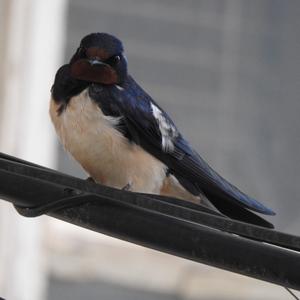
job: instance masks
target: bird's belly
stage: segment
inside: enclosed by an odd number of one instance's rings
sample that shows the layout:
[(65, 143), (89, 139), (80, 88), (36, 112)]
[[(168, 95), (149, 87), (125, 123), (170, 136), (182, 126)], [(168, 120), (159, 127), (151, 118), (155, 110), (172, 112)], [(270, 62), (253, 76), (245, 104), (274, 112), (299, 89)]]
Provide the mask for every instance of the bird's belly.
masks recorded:
[(149, 154), (137, 145), (129, 142), (119, 131), (114, 128), (118, 123), (119, 119), (104, 115), (98, 105), (89, 98), (87, 89), (80, 94), (70, 100), (65, 110), (59, 115), (57, 112), (58, 107), (53, 100), (51, 100), (50, 109), (50, 114), (58, 135), (63, 145), (91, 176), (94, 179), (98, 182), (112, 187), (121, 188), (125, 186), (129, 183), (131, 186), (130, 190), (137, 192), (155, 193), (159, 193), (165, 178), (165, 173), (166, 169), (165, 165)]

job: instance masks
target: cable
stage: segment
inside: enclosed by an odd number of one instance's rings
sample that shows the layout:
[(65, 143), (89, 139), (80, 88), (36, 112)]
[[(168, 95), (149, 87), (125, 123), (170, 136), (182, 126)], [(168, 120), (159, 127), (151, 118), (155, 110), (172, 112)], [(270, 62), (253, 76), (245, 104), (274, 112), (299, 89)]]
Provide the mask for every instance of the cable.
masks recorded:
[(284, 287), (296, 300), (300, 300), (295, 293), (292, 292), (289, 288), (285, 287)]

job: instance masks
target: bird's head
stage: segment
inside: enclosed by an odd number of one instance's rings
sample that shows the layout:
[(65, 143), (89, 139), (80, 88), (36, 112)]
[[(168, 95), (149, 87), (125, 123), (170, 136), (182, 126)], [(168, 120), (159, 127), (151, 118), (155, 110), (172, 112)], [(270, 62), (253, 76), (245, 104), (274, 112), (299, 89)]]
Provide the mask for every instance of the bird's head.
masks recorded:
[(120, 84), (127, 78), (127, 61), (123, 51), (123, 46), (121, 41), (112, 35), (105, 33), (93, 33), (84, 37), (81, 41), (80, 45), (70, 61), (71, 76), (77, 79), (85, 81), (99, 83), (107, 85), (114, 84)]

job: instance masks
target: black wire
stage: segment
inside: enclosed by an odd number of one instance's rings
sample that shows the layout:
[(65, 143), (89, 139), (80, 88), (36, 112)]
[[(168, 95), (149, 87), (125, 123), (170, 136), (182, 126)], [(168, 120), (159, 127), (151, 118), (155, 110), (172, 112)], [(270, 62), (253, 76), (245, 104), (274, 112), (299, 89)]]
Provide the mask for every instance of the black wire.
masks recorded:
[(284, 287), (296, 300), (300, 300), (297, 296), (297, 295), (292, 292), (289, 288), (285, 287)]

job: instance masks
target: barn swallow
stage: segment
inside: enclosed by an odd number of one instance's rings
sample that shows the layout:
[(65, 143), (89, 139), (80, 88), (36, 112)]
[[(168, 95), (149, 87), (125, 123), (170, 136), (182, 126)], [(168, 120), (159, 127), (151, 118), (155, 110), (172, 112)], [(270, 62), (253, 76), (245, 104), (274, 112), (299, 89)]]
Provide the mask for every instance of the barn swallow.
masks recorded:
[(206, 163), (181, 134), (169, 116), (139, 85), (128, 72), (128, 66), (122, 43), (118, 38), (106, 33), (92, 33), (82, 39), (80, 45), (68, 64), (63, 65), (57, 72), (51, 92), (50, 115), (57, 133), (64, 147), (81, 165), (86, 172), (98, 183), (120, 189), (125, 188), (133, 192), (137, 192), (166, 195), (198, 203), (209, 201), (220, 212), (232, 218), (267, 227), (273, 226), (251, 211), (273, 216), (274, 212), (253, 198), (249, 197), (223, 178)]

